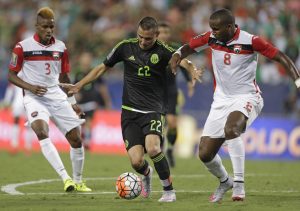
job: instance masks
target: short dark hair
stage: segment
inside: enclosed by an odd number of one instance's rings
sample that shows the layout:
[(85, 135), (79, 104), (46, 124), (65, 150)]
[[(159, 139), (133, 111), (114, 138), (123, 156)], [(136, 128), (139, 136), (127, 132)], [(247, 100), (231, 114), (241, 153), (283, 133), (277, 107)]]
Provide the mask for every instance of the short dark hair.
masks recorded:
[(222, 23), (227, 24), (235, 24), (235, 18), (231, 11), (227, 9), (223, 8), (223, 9), (218, 10), (212, 13), (212, 16), (211, 14), (210, 19), (218, 19), (222, 20)]
[(158, 29), (158, 24), (155, 18), (147, 16), (148, 17), (145, 17), (140, 20), (138, 25), (144, 30), (149, 30), (153, 29), (157, 31)]
[(166, 22), (159, 22), (158, 25), (158, 27), (170, 28), (170, 25)]

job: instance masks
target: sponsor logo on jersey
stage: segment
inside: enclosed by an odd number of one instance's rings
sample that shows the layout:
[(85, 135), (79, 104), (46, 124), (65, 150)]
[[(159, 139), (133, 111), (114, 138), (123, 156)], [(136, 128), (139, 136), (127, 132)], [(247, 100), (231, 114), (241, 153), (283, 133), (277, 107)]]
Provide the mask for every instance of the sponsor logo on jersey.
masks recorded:
[(135, 57), (133, 55), (129, 57), (128, 60), (135, 61)]
[(151, 63), (156, 64), (159, 62), (159, 58), (157, 54), (152, 54), (150, 58)]
[(33, 50), (32, 55), (42, 55), (43, 54), (42, 51), (34, 51)]
[(60, 59), (59, 58), (59, 52), (54, 51), (52, 54), (53, 58), (56, 60)]
[(10, 61), (10, 65), (14, 67), (18, 66), (17, 65), (17, 62), (18, 58), (17, 54), (13, 53), (12, 52), (12, 56)]
[(237, 44), (236, 46), (235, 44), (233, 49), (236, 54), (239, 54), (241, 52), (242, 48), (242, 46)]

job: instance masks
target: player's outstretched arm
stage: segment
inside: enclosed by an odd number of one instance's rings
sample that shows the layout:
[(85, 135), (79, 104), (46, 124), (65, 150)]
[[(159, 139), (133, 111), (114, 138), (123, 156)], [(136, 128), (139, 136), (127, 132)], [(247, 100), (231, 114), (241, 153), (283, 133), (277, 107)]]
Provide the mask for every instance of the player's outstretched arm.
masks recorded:
[(272, 60), (274, 60), (280, 63), (285, 69), (293, 80), (295, 81), (297, 88), (300, 88), (300, 74), (295, 64), (294, 63), (287, 55), (280, 51), (278, 51), (278, 53), (274, 56)]
[(181, 60), (191, 54), (195, 53), (196, 51), (191, 48), (190, 47), (188, 44), (186, 44), (181, 47), (175, 52), (170, 60), (170, 65), (171, 69), (174, 74), (176, 73), (176, 69), (177, 65), (179, 65), (181, 62)]
[(82, 79), (74, 85), (72, 84), (65, 83), (61, 83), (60, 86), (66, 89), (68, 94), (71, 95), (79, 92), (80, 89), (87, 84), (93, 81), (102, 75), (109, 67), (108, 67), (102, 63), (102, 64), (99, 65), (95, 67)]
[(47, 92), (47, 88), (43, 86), (36, 85), (32, 85), (24, 81), (20, 78), (17, 76), (17, 72), (9, 70), (8, 73), (8, 80), (13, 84), (23, 89), (29, 90), (29, 91), (38, 96), (42, 96)]

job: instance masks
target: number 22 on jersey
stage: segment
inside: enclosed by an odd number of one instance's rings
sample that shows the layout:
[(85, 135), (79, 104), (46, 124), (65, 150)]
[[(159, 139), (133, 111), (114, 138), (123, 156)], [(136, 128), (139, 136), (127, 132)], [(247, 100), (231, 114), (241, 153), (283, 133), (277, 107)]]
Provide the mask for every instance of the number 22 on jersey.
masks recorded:
[(148, 77), (151, 76), (150, 69), (150, 67), (148, 66), (143, 66), (145, 67), (140, 67), (138, 70), (138, 76), (144, 76)]

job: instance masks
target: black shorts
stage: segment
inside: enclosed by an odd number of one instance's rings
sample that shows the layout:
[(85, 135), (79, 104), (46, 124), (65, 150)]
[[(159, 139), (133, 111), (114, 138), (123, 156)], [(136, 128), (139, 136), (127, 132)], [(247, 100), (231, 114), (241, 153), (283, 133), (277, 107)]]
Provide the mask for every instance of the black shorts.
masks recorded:
[(155, 134), (159, 136), (161, 140), (162, 145), (165, 120), (165, 116), (159, 113), (147, 113), (147, 114), (131, 111), (130, 111), (123, 109), (122, 111), (121, 118), (121, 122), (122, 134), (123, 138), (126, 148), (127, 151), (132, 147), (136, 145), (142, 145), (145, 149), (145, 139), (146, 135), (151, 134)]
[(171, 114), (176, 115), (178, 114), (178, 110), (177, 106), (178, 102), (178, 91), (176, 90), (177, 91), (168, 92), (168, 101), (167, 110), (167, 114)]

